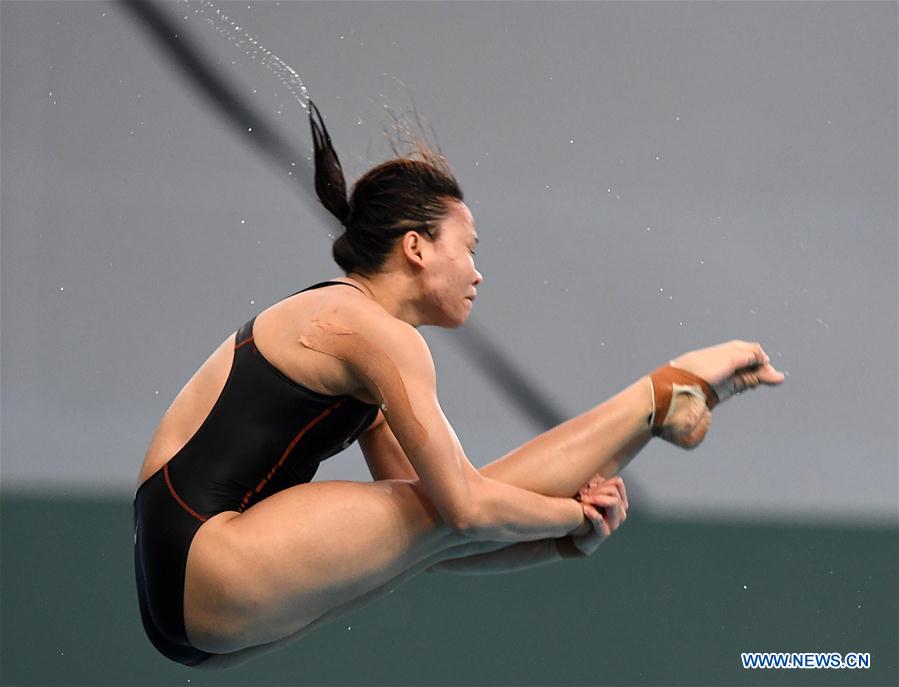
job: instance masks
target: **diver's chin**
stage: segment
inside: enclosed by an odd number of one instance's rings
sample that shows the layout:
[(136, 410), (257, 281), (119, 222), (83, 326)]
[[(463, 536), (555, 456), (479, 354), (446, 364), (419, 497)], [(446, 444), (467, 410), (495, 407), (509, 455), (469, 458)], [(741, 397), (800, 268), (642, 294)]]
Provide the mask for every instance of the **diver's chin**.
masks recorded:
[(470, 307), (467, 312), (461, 315), (460, 319), (450, 328), (457, 328), (461, 327), (466, 323), (469, 318), (471, 314), (472, 309)]
[(470, 317), (473, 307), (473, 303), (472, 299), (466, 299), (468, 306), (464, 306), (461, 310), (454, 312), (449, 312), (445, 310), (441, 313), (441, 316), (437, 317), (426, 323), (446, 329), (455, 329), (464, 325)]
[(456, 329), (462, 327), (467, 321), (470, 313), (466, 313), (454, 318), (447, 318), (438, 323), (436, 326), (447, 329)]

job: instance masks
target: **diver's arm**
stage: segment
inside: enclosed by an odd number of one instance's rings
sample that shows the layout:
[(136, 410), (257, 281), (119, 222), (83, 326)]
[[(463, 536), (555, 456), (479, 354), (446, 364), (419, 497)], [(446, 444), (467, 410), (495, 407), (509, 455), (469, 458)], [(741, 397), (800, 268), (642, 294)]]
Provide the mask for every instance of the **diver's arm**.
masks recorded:
[(447, 558), (430, 567), (428, 571), (443, 571), (464, 574), (491, 574), (526, 569), (572, 557), (582, 558), (592, 555), (606, 539), (623, 524), (627, 517), (628, 501), (623, 478), (617, 477), (607, 480), (597, 473), (578, 493), (578, 497), (585, 506), (585, 514), (589, 517), (592, 527), (590, 531), (580, 536), (520, 543), (490, 551), (465, 554), (469, 547), (463, 546), (456, 550), (460, 554), (455, 557), (453, 548), (446, 552)]
[(383, 414), (379, 411), (378, 416), (369, 428), (360, 436), (358, 441), (373, 481), (389, 479), (414, 480), (418, 479), (418, 475), (384, 419)]
[(362, 386), (379, 401), (387, 423), (443, 520), (455, 530), (475, 540), (522, 541), (564, 536), (571, 531), (589, 529), (581, 504), (572, 498), (549, 497), (483, 477), (467, 459), (455, 433), (440, 408), (436, 395), (436, 376), (432, 359), (425, 341), (414, 328), (397, 320), (362, 311), (339, 327), (324, 323), (304, 334), (302, 344), (346, 361)]

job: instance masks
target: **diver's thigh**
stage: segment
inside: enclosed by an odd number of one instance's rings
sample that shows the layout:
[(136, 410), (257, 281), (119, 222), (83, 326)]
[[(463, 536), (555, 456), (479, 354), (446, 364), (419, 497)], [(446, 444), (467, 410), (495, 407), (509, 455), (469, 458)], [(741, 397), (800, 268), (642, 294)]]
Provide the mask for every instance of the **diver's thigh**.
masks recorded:
[(197, 533), (188, 558), (185, 586), (185, 624), (188, 637), (197, 648), (214, 653), (229, 653), (245, 647), (276, 641), (295, 633), (329, 611), (383, 585), (418, 562), (462, 540), (446, 526), (417, 481), (385, 480), (371, 483), (325, 482), (299, 485), (273, 495), (244, 512)]

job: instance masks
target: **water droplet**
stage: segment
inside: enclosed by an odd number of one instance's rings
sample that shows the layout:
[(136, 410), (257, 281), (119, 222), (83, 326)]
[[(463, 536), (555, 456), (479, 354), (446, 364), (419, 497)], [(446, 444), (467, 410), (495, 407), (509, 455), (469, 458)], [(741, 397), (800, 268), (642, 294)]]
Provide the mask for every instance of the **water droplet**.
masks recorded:
[(253, 305), (255, 304), (255, 300), (250, 300), (250, 304)]
[(646, 229), (647, 232), (651, 231), (651, 227), (647, 226)]
[[(209, 0), (203, 0), (201, 4), (194, 8), (194, 13), (201, 17), (223, 38), (250, 58), (266, 67), (287, 89), (304, 110), (308, 109), (308, 95), (307, 90), (296, 71), (260, 43), (257, 37), (244, 30), (242, 26), (233, 21)], [(231, 60), (232, 65), (236, 65), (236, 60)]]
[(659, 161), (660, 159), (659, 155), (658, 157), (657, 155), (655, 158), (656, 161)]
[(245, 219), (241, 219), (241, 223), (243, 226), (246, 222), (246, 220)]
[(574, 139), (570, 139), (569, 142), (570, 144), (574, 144)]
[(64, 287), (60, 287), (59, 289), (61, 292), (64, 291)]
[(680, 321), (679, 324), (679, 326), (684, 326), (684, 322), (682, 321)]
[(154, 394), (157, 395), (159, 394), (159, 391), (158, 390), (154, 390)]
[(545, 187), (548, 191), (551, 188), (550, 185), (546, 185)]
[(743, 587), (744, 590), (747, 590), (748, 589), (747, 585), (744, 584)]
[(659, 289), (660, 292), (663, 292), (664, 290), (661, 286)]
[(253, 131), (252, 127), (250, 127), (246, 130), (248, 130), (248, 132), (252, 132)]

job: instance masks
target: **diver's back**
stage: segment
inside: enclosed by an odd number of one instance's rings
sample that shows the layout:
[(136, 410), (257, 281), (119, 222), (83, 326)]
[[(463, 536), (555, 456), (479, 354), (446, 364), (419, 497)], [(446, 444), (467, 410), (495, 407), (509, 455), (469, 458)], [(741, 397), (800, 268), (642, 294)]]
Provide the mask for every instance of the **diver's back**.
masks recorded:
[[(239, 351), (248, 344), (259, 358), (258, 363), (280, 377), (288, 386), (292, 384), (310, 393), (312, 398), (320, 395), (330, 397), (354, 396), (368, 402), (373, 402), (340, 360), (306, 348), (299, 343), (299, 333), (311, 319), (333, 317), (347, 298), (364, 298), (355, 286), (346, 282), (331, 281), (314, 285), (271, 306), (251, 321), (250, 334), (252, 341), (238, 341), (239, 333), (230, 335), (210, 356), (187, 383), (169, 407), (156, 430), (146, 454), (139, 478), (139, 485), (159, 470), (195, 436), (206, 421), (221, 397)], [(320, 288), (331, 284), (348, 286), (352, 288)]]

